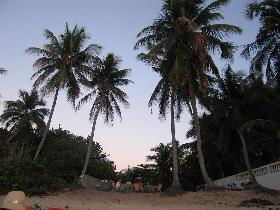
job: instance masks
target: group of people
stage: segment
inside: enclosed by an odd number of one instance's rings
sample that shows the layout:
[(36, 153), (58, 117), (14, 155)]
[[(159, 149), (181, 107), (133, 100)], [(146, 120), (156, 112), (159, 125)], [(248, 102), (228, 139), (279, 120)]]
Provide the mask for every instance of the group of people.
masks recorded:
[(121, 192), (161, 192), (162, 188), (162, 184), (158, 184), (157, 186), (153, 186), (148, 184), (149, 185), (144, 185), (140, 182), (136, 182), (132, 183), (129, 181), (125, 182), (127, 183), (123, 183), (120, 181), (116, 182), (112, 182), (112, 191)]

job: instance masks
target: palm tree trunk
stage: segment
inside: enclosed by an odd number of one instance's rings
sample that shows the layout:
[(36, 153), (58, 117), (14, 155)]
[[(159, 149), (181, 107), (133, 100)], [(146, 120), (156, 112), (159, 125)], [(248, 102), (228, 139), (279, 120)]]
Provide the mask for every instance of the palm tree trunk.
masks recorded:
[(241, 140), (243, 153), (246, 166), (250, 177), (250, 181), (252, 182), (253, 186), (254, 187), (258, 187), (260, 186), (256, 179), (251, 166), (248, 153), (246, 141), (240, 129), (240, 128), (237, 127), (237, 131), (239, 136)]
[(188, 83), (190, 96), (192, 109), (193, 111), (193, 116), (195, 123), (196, 132), (197, 140), (197, 148), (199, 163), (200, 167), (207, 189), (211, 189), (216, 188), (216, 187), (211, 179), (208, 174), (206, 168), (204, 160), (204, 158), (202, 150), (202, 144), (201, 139), (200, 124), (197, 109), (196, 104), (196, 100), (194, 92), (194, 89), (192, 81), (191, 75), (188, 75)]
[(173, 166), (173, 171), (172, 169), (173, 174), (173, 178), (172, 187), (176, 188), (180, 188), (179, 178), (178, 171), (178, 161), (177, 148), (177, 144), (175, 134), (175, 125), (174, 108), (174, 98), (172, 94), (171, 99), (171, 126), (172, 144), (172, 148)]
[(189, 101), (187, 104), (190, 114), (193, 115), (193, 113), (191, 105), (190, 106)]
[(17, 132), (16, 132), (8, 138), (7, 143), (8, 143), (19, 133)]
[(18, 160), (22, 159), (24, 148), (25, 144), (26, 143), (22, 142), (20, 153), (18, 158), (20, 159)]
[(50, 127), (51, 122), (53, 115), (57, 100), (59, 89), (60, 88), (57, 88), (55, 94), (51, 110), (47, 125), (44, 132), (42, 139), (39, 145), (36, 153), (34, 157), (34, 160), (37, 160), (44, 144), (45, 142), (46, 137)]
[(81, 184), (85, 174), (87, 170), (88, 165), (90, 160), (92, 147), (93, 143), (93, 141), (95, 129), (96, 124), (99, 112), (100, 112), (100, 108), (99, 107), (96, 111), (95, 115), (94, 116), (92, 128), (91, 135), (89, 140), (87, 154), (86, 153), (86, 158), (83, 169), (80, 176), (79, 183)]

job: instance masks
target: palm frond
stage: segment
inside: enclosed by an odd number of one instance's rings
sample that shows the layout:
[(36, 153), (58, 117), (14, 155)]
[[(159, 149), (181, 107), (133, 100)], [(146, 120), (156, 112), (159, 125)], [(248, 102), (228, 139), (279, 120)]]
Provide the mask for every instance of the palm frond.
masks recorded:
[(33, 89), (29, 92), (21, 90), (19, 90), (19, 99), (15, 101), (6, 101), (5, 104), (3, 113), (0, 117), (0, 122), (5, 125), (6, 128), (10, 128), (12, 132), (16, 130), (19, 132), (26, 128), (31, 126), (31, 131), (33, 127), (39, 127), (45, 124), (43, 119), (48, 115), (49, 111), (48, 109), (44, 108), (46, 104), (44, 100), (40, 99), (37, 91)]

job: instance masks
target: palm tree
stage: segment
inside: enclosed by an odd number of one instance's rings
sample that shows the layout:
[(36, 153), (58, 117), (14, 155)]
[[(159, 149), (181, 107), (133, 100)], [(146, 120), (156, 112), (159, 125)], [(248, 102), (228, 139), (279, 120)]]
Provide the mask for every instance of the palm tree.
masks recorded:
[(148, 52), (139, 54), (139, 58), (156, 68), (159, 66), (163, 58), (168, 61), (169, 71), (175, 67), (182, 72), (186, 89), (190, 99), (193, 116), (195, 122), (197, 135), (197, 148), (199, 161), (203, 177), (208, 188), (215, 187), (206, 170), (201, 145), (200, 127), (196, 103), (196, 99), (202, 91), (205, 95), (209, 80), (209, 73), (219, 75), (218, 70), (210, 54), (219, 51), (222, 59), (232, 59), (234, 47), (232, 43), (223, 40), (223, 38), (235, 33), (241, 33), (241, 29), (236, 26), (225, 24), (218, 24), (217, 21), (223, 18), (222, 14), (218, 10), (229, 2), (229, 0), (217, 0), (205, 6), (206, 0), (196, 0), (192, 1), (184, 0), (165, 0), (160, 17), (154, 21), (153, 25), (145, 28), (137, 35), (139, 39), (135, 46), (136, 49), (140, 47), (145, 47)]
[(83, 83), (86, 87), (93, 90), (80, 100), (77, 106), (77, 109), (80, 109), (83, 104), (91, 100), (95, 96), (94, 102), (90, 111), (90, 120), (93, 121), (91, 134), (89, 140), (88, 148), (85, 162), (80, 178), (80, 182), (81, 182), (87, 170), (87, 167), (90, 159), (96, 123), (99, 114), (103, 114), (105, 123), (113, 123), (115, 112), (121, 119), (121, 110), (119, 106), (119, 102), (120, 102), (127, 106), (129, 105), (126, 93), (121, 90), (120, 87), (128, 85), (132, 81), (126, 78), (131, 70), (129, 69), (118, 69), (121, 62), (120, 58), (110, 53), (103, 60), (99, 60), (99, 62), (89, 74), (90, 80), (84, 80)]
[(234, 73), (230, 66), (226, 69), (224, 78), (219, 81), (220, 89), (221, 89), (220, 96), (218, 97), (213, 110), (212, 109), (213, 115), (220, 116), (222, 116), (222, 120), (218, 140), (220, 142), (224, 139), (233, 131), (237, 133), (241, 142), (244, 160), (252, 182), (254, 186), (258, 185), (252, 169), (251, 164), (249, 158), (247, 144), (243, 132), (242, 126), (242, 122), (246, 121), (245, 117), (240, 109), (244, 108), (244, 103), (247, 103), (248, 98), (244, 98), (244, 91), (243, 84), (245, 80), (243, 73)]
[[(46, 104), (42, 99), (40, 99), (37, 91), (33, 89), (30, 93), (20, 90), (19, 93), (19, 99), (15, 101), (5, 101), (5, 107), (3, 113), (0, 117), (0, 122), (4, 124), (6, 128), (10, 130), (13, 134), (8, 140), (7, 142), (9, 142), (17, 135), (22, 132), (29, 132), (33, 133), (35, 129), (36, 130), (44, 130), (45, 126), (44, 118), (49, 114), (49, 110), (45, 108)], [(25, 143), (23, 140), (22, 145), (22, 150)]]
[[(166, 190), (168, 186), (173, 185), (173, 183), (171, 183), (172, 175), (171, 170), (173, 167), (174, 162), (173, 161), (173, 152), (172, 154), (173, 149), (173, 145), (169, 143), (167, 144), (160, 143), (159, 145), (151, 149), (150, 151), (154, 152), (154, 154), (146, 156), (147, 161), (152, 161), (155, 163), (151, 165), (155, 167), (158, 179), (158, 183), (159, 182), (163, 184), (163, 190)], [(178, 159), (178, 165), (182, 165), (184, 161), (185, 157), (185, 149), (184, 145), (179, 145), (178, 141), (175, 142), (175, 143), (177, 154), (176, 159)]]
[(242, 53), (243, 56), (248, 59), (251, 59), (251, 65), (250, 69), (252, 73), (260, 72), (265, 68), (267, 78), (269, 81), (273, 81), (279, 88), (280, 84), (280, 25), (279, 27), (280, 19), (280, 4), (279, 0), (263, 0), (259, 1), (254, 1), (248, 4), (246, 10), (246, 17), (251, 20), (258, 18), (260, 23), (260, 28), (254, 42), (246, 45)]
[[(183, 100), (185, 95), (182, 93), (183, 87), (181, 87), (182, 83), (182, 79), (180, 76), (178, 77), (179, 74), (173, 71), (166, 74), (166, 71), (162, 71), (158, 73), (161, 73), (162, 79), (158, 83), (150, 98), (149, 103), (150, 108), (155, 102), (159, 102), (159, 113), (160, 117), (165, 118), (167, 113), (167, 109), (170, 108), (171, 125), (172, 147), (172, 158), (173, 162), (172, 166), (173, 170), (172, 171), (173, 175), (172, 188), (176, 189), (181, 188), (179, 180), (177, 150), (177, 145), (175, 133), (175, 110), (177, 111), (176, 118), (179, 119), (182, 111), (182, 105), (188, 99)], [(160, 69), (162, 70), (165, 68), (163, 67)]]
[(35, 78), (34, 87), (37, 88), (43, 86), (41, 90), (43, 94), (55, 93), (53, 102), (48, 122), (41, 141), (34, 158), (36, 161), (44, 144), (48, 130), (49, 130), (52, 118), (56, 104), (59, 91), (63, 89), (67, 91), (67, 98), (74, 106), (75, 99), (80, 95), (80, 81), (90, 70), (89, 66), (95, 63), (101, 47), (95, 44), (91, 44), (85, 47), (86, 42), (89, 38), (86, 33), (84, 28), (82, 27), (75, 26), (73, 30), (70, 29), (66, 23), (66, 28), (63, 34), (62, 34), (57, 38), (51, 31), (47, 30), (44, 31), (44, 35), (49, 42), (42, 48), (31, 47), (26, 50), (27, 53), (39, 55), (41, 57), (34, 62), (33, 66), (36, 71), (31, 78)]
[[(241, 143), (243, 155), (246, 167), (253, 185), (253, 187), (257, 188), (261, 187), (257, 181), (253, 172), (249, 156), (247, 142), (244, 133), (248, 136), (253, 134), (256, 131), (258, 131), (258, 140), (261, 136), (265, 136), (263, 130), (270, 130), (272, 137), (273, 133), (277, 133), (275, 130), (279, 129), (279, 124), (275, 123), (270, 120), (264, 119), (256, 119), (256, 117), (261, 117), (263, 111), (257, 108), (261, 101), (262, 104), (270, 105), (270, 108), (276, 108), (280, 106), (274, 101), (272, 101), (268, 95), (264, 93), (267, 88), (265, 86), (261, 78), (255, 78), (251, 75), (245, 79), (244, 75), (240, 72), (235, 73), (229, 66), (225, 71), (224, 77), (219, 82), (220, 90), (218, 94), (210, 100), (212, 103), (211, 113), (216, 121), (220, 121), (220, 129), (217, 141), (224, 144), (228, 144), (228, 136), (235, 136), (236, 133)], [(253, 111), (248, 111), (248, 107), (250, 107)], [(253, 115), (251, 113), (255, 110), (257, 110)], [(260, 128), (256, 129), (258, 127), (262, 127), (262, 130)]]
[(157, 172), (158, 181), (163, 184), (163, 190), (167, 189), (167, 188), (171, 183), (171, 176), (172, 178), (171, 170), (173, 163), (171, 154), (172, 150), (172, 148), (170, 144), (166, 144), (160, 143), (159, 145), (151, 149), (150, 151), (154, 152), (154, 154), (146, 156), (147, 161), (152, 161), (155, 163), (155, 167)]

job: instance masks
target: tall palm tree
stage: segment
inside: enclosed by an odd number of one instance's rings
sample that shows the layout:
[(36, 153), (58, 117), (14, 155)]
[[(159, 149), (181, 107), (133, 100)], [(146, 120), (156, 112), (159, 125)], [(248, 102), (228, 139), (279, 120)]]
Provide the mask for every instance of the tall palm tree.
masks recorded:
[[(160, 117), (165, 118), (167, 113), (167, 109), (170, 109), (171, 126), (172, 146), (172, 158), (173, 162), (172, 167), (173, 168), (172, 173), (173, 173), (172, 188), (180, 188), (178, 162), (177, 153), (177, 145), (175, 131), (175, 110), (176, 112), (176, 118), (179, 119), (182, 111), (182, 107), (183, 103), (187, 101), (187, 99), (183, 100), (185, 95), (182, 93), (183, 87), (181, 87), (182, 83), (182, 77), (180, 77), (178, 73), (174, 72), (170, 73), (169, 71), (167, 75), (165, 70), (160, 72), (162, 79), (158, 83), (150, 98), (149, 103), (150, 108), (155, 102), (159, 102), (159, 113)], [(162, 70), (165, 68), (163, 67), (160, 69)]]
[(41, 90), (43, 94), (55, 93), (53, 102), (48, 122), (41, 141), (34, 158), (36, 161), (44, 144), (48, 130), (49, 130), (52, 118), (56, 104), (59, 91), (64, 89), (67, 93), (67, 98), (74, 106), (75, 99), (80, 95), (80, 80), (87, 75), (90, 70), (89, 66), (94, 64), (101, 49), (101, 47), (95, 44), (91, 44), (85, 47), (86, 42), (89, 38), (83, 27), (75, 26), (73, 30), (70, 29), (66, 23), (66, 28), (63, 34), (57, 37), (49, 30), (44, 30), (44, 35), (49, 42), (42, 48), (31, 47), (26, 50), (27, 53), (42, 56), (34, 62), (33, 66), (36, 71), (31, 78), (35, 78), (34, 87), (38, 88), (42, 86)]
[(168, 61), (169, 68), (165, 68), (171, 70), (174, 66), (182, 72), (187, 93), (190, 96), (191, 108), (196, 126), (197, 138), (197, 146), (198, 156), (202, 174), (206, 183), (207, 187), (211, 188), (215, 187), (206, 170), (201, 145), (200, 127), (196, 102), (197, 96), (201, 95), (200, 92), (205, 94), (209, 81), (209, 74), (219, 74), (218, 70), (211, 56), (215, 52), (219, 52), (222, 59), (232, 59), (234, 47), (231, 43), (223, 39), (234, 33), (242, 33), (239, 27), (227, 24), (220, 24), (216, 22), (224, 18), (218, 9), (227, 4), (230, 0), (217, 0), (205, 6), (206, 0), (164, 0), (162, 12), (158, 19), (156, 19), (152, 25), (143, 29), (138, 35), (139, 39), (135, 46), (136, 49), (140, 47), (145, 47), (148, 53), (141, 53), (138, 57), (145, 62), (158, 68), (163, 58)]
[[(249, 158), (248, 152), (247, 143), (244, 136), (242, 126), (243, 122), (246, 121), (245, 116), (243, 115), (241, 110), (247, 102), (248, 97), (244, 98), (244, 89), (243, 84), (245, 80), (243, 73), (234, 73), (230, 67), (228, 67), (225, 72), (224, 78), (219, 81), (219, 85), (221, 90), (220, 92), (220, 96), (217, 97), (218, 101), (216, 101), (214, 108), (212, 111), (214, 116), (218, 116), (222, 117), (222, 121), (218, 138), (218, 141), (221, 142), (233, 131), (238, 135), (241, 142), (243, 155), (247, 169), (249, 173), (250, 178), (254, 186), (257, 186), (258, 184), (254, 175)], [(226, 144), (226, 142), (223, 143)]]
[[(14, 134), (8, 139), (8, 143), (17, 135), (22, 132), (29, 132), (33, 133), (36, 130), (44, 130), (45, 126), (44, 118), (49, 114), (49, 110), (45, 108), (46, 104), (44, 100), (40, 99), (37, 91), (33, 89), (30, 93), (20, 90), (19, 93), (19, 99), (15, 101), (5, 101), (5, 107), (3, 113), (0, 117), (0, 122), (4, 124), (6, 128), (11, 130), (10, 131)], [(23, 140), (22, 145), (22, 149), (25, 143)]]
[(261, 0), (259, 1), (254, 1), (248, 4), (247, 6), (245, 15), (249, 20), (258, 19), (260, 23), (260, 28), (254, 42), (246, 45), (242, 53), (243, 56), (248, 59), (251, 59), (251, 65), (250, 69), (252, 73), (256, 72), (260, 72), (264, 69), (266, 72), (267, 79), (274, 82), (280, 88), (280, 24), (280, 4), (279, 0)]
[(93, 121), (91, 134), (89, 140), (87, 153), (85, 162), (80, 178), (80, 182), (81, 182), (87, 170), (87, 167), (90, 159), (95, 129), (96, 124), (99, 113), (104, 116), (104, 123), (113, 123), (115, 112), (121, 119), (121, 110), (119, 106), (119, 102), (120, 102), (127, 106), (129, 105), (126, 93), (119, 88), (127, 85), (133, 81), (126, 79), (131, 69), (118, 69), (121, 62), (120, 58), (110, 53), (93, 68), (89, 76), (89, 80), (84, 80), (83, 83), (86, 87), (91, 89), (91, 92), (81, 99), (77, 105), (77, 109), (80, 109), (83, 104), (91, 100), (95, 96), (94, 102), (90, 111), (90, 120)]

